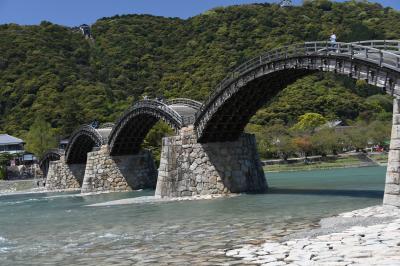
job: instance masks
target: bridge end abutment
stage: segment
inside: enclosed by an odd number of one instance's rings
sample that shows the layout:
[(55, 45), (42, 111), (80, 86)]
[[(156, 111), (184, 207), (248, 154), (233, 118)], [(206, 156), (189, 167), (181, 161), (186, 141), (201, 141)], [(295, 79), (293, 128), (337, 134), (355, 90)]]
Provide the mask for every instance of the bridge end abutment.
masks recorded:
[(54, 161), (49, 162), (49, 167), (47, 176), (46, 181), (46, 189), (50, 191), (55, 190), (73, 190), (80, 189), (82, 184), (83, 179), (85, 170), (85, 164), (67, 164), (64, 156), (61, 156), (60, 160)]
[(248, 192), (258, 193), (267, 191), (267, 184), (260, 160), (257, 152), (255, 136), (250, 134), (243, 134), (237, 141), (229, 142), (199, 143), (192, 127), (181, 129), (179, 135), (170, 137), (163, 138), (162, 151), (156, 190), (156, 196), (161, 197), (177, 197), (203, 195), (222, 194)]
[(394, 99), (393, 104), (393, 117), (391, 138), (390, 145), (390, 149), (388, 159), (386, 178), (385, 187), (385, 191), (383, 203), (385, 205), (391, 205), (395, 206), (400, 207), (400, 99)]
[(121, 191), (128, 191), (149, 188), (155, 189), (157, 177), (157, 171), (151, 152), (144, 150), (134, 155), (112, 156), (110, 154), (109, 145), (102, 145), (98, 151), (93, 151), (88, 153), (84, 179), (81, 193), (110, 191), (114, 192)]

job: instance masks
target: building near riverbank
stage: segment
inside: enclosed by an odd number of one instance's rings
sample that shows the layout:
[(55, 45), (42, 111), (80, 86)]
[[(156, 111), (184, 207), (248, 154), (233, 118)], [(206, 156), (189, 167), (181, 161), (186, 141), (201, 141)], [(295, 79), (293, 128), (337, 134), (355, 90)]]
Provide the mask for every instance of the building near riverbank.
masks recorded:
[(0, 153), (7, 153), (14, 154), (23, 153), (25, 152), (24, 149), (25, 142), (23, 140), (7, 134), (0, 134)]
[(38, 161), (37, 157), (33, 154), (26, 151), (24, 147), (25, 143), (22, 139), (6, 134), (0, 134), (0, 153), (12, 155), (8, 159), (3, 166), (4, 171), (3, 175), (2, 175), (4, 179), (14, 180), (19, 179), (27, 179), (34, 178), (37, 174), (38, 165)]

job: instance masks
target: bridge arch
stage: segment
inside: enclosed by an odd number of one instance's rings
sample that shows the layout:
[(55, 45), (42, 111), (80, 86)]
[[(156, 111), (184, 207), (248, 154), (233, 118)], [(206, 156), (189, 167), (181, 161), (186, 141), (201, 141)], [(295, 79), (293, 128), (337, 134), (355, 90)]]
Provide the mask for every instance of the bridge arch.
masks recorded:
[(42, 172), (44, 177), (46, 177), (49, 169), (50, 162), (52, 161), (56, 161), (60, 160), (61, 156), (64, 155), (64, 150), (58, 149), (52, 149), (48, 151), (42, 156), (42, 157), (39, 163), (39, 166)]
[(177, 99), (164, 102), (156, 100), (143, 100), (136, 103), (123, 114), (115, 124), (110, 134), (108, 141), (111, 155), (120, 155), (135, 154), (139, 151), (145, 137), (152, 127), (160, 120), (164, 121), (172, 128), (177, 131), (194, 120), (194, 115), (200, 108), (199, 103), (188, 99)]
[(66, 148), (65, 153), (65, 160), (67, 164), (85, 164), (87, 157), (87, 153), (93, 150), (93, 148), (99, 147), (107, 142), (108, 136), (112, 128), (102, 128), (96, 129), (89, 125), (83, 125), (74, 131), (70, 137), (69, 142)]
[(197, 136), (199, 142), (210, 142), (233, 141), (239, 138), (250, 119), (259, 109), (281, 90), (300, 78), (319, 71), (332, 72), (348, 76), (355, 79), (363, 79), (370, 84), (383, 88), (387, 93), (396, 96), (400, 96), (400, 56), (397, 52), (381, 50), (377, 48), (366, 46), (366, 43), (359, 44), (349, 43), (336, 43), (335, 46), (326, 42), (310, 42), (276, 49), (261, 55), (246, 62), (233, 70), (231, 74), (222, 81), (197, 113), (194, 125)]

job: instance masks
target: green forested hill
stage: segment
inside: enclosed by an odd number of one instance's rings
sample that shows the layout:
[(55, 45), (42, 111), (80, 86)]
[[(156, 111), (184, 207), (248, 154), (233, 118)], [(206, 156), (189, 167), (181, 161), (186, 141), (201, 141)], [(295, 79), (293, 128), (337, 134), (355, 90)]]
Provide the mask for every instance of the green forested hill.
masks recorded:
[[(258, 4), (217, 8), (186, 20), (145, 15), (127, 15), (100, 19), (92, 26), (93, 42), (84, 39), (81, 34), (65, 27), (44, 22), (37, 26), (0, 25), (0, 130), (21, 136), (27, 131), (37, 116), (43, 117), (61, 134), (68, 134), (76, 125), (96, 119), (103, 122), (112, 121), (126, 108), (144, 94), (151, 96), (186, 97), (203, 100), (232, 67), (255, 55), (277, 46), (296, 42), (327, 39), (331, 32), (335, 31), (340, 42), (371, 39), (400, 39), (400, 12), (371, 3), (363, 2), (332, 3), (324, 0), (307, 1), (303, 6), (286, 8), (270, 4)], [(306, 112), (318, 112), (330, 118), (339, 118), (347, 120), (373, 116), (382, 119), (386, 119), (388, 98), (371, 96), (380, 92), (362, 84), (329, 75), (315, 75), (300, 80), (283, 91), (264, 109), (253, 118), (254, 123), (266, 124), (278, 120), (290, 124), (294, 123), (298, 116)], [(304, 97), (304, 104), (296, 104), (293, 95), (300, 91)]]

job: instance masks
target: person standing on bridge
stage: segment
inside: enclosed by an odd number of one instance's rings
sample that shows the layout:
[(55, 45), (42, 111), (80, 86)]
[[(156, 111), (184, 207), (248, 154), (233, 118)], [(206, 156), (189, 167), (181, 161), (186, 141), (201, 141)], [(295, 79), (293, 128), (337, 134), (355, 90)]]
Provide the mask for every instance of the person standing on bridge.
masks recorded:
[(335, 33), (333, 31), (330, 37), (330, 42), (333, 50), (335, 50), (336, 46), (336, 40), (337, 38)]
[(336, 41), (337, 37), (335, 33), (333, 31), (330, 37), (330, 41), (332, 44), (336, 44)]

